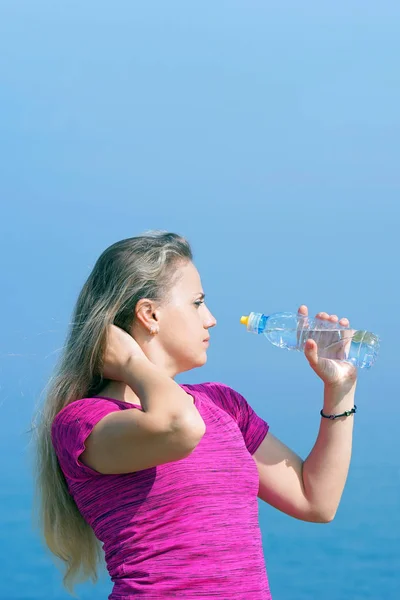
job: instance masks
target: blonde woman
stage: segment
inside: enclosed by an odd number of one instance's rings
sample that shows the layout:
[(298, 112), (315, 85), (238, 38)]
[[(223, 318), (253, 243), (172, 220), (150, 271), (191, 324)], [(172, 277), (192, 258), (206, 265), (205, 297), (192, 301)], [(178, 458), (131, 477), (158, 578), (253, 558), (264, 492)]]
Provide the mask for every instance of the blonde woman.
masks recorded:
[[(257, 496), (297, 519), (324, 523), (333, 520), (345, 484), (351, 453), (353, 415), (321, 419), (320, 429), (312, 452), (304, 461), (269, 432), (267, 423), (258, 416), (239, 393), (220, 383), (177, 385), (175, 375), (206, 364), (210, 331), (217, 323), (204, 302), (204, 293), (188, 241), (173, 233), (152, 232), (114, 244), (100, 256), (79, 296), (65, 349), (42, 411), (38, 437), (38, 479), (44, 535), (50, 550), (66, 564), (64, 583), (71, 590), (79, 575), (95, 580), (102, 549), (114, 587), (109, 600), (126, 600), (136, 598), (234, 598), (246, 600), (266, 600), (271, 598), (263, 554), (258, 517)], [(334, 416), (353, 409), (357, 370), (350, 364), (319, 357), (316, 342), (308, 341), (305, 353), (310, 365), (324, 383), (323, 416)], [(318, 318), (337, 323), (337, 316), (319, 312)], [(348, 325), (348, 319), (340, 319), (340, 325)], [(307, 315), (307, 307), (301, 306), (300, 312)]]

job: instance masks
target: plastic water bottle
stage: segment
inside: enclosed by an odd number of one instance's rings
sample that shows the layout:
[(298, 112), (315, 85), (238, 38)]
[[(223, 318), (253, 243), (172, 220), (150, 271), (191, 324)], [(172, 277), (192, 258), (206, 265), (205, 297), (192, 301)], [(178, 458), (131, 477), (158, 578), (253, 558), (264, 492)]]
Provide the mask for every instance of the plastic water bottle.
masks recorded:
[(332, 322), (312, 318), (295, 313), (285, 312), (275, 313), (268, 316), (261, 313), (252, 312), (247, 316), (243, 316), (240, 322), (247, 327), (247, 331), (257, 334), (264, 334), (268, 340), (275, 346), (289, 350), (304, 351), (305, 342), (311, 338), (317, 342), (319, 356), (336, 360), (351, 362), (356, 367), (369, 369), (374, 363), (378, 355), (380, 343), (379, 337), (368, 331), (351, 329)]

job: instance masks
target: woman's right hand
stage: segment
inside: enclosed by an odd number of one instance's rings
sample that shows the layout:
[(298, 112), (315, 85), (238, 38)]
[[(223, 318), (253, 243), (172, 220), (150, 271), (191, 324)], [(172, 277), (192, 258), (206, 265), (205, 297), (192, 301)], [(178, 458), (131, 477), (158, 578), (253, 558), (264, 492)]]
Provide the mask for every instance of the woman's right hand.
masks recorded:
[(118, 381), (125, 381), (125, 376), (128, 365), (132, 360), (141, 359), (148, 361), (148, 359), (135, 339), (122, 329), (114, 325), (110, 325), (107, 330), (107, 338), (106, 347), (103, 358), (103, 378)]

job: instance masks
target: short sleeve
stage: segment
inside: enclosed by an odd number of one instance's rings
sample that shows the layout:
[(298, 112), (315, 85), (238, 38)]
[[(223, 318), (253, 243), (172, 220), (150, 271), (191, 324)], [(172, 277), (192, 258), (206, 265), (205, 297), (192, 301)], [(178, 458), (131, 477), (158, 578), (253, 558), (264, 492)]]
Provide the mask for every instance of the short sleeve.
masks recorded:
[(228, 386), (220, 383), (212, 383), (210, 384), (205, 384), (208, 390), (215, 397), (219, 397), (219, 403), (234, 419), (238, 425), (242, 434), (247, 448), (250, 454), (254, 454), (267, 434), (269, 429), (269, 424), (258, 415), (242, 395)]
[(97, 423), (108, 414), (121, 410), (121, 407), (112, 401), (100, 398), (85, 398), (85, 399), (74, 401), (61, 410), (56, 417), (53, 422), (51, 433), (53, 445), (61, 468), (66, 478), (74, 480), (84, 479), (90, 476), (100, 476), (102, 475), (81, 462), (79, 457), (85, 451), (85, 441), (90, 434)]

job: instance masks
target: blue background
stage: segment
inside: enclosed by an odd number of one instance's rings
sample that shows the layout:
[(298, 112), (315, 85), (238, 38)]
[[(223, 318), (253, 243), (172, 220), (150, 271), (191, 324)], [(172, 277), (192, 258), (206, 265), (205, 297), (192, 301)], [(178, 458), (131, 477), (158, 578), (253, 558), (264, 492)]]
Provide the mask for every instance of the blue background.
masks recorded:
[[(260, 519), (273, 600), (382, 600), (400, 598), (400, 499), (398, 367), (400, 132), (400, 6), (397, 2), (339, 1), (334, 3), (237, 1), (97, 2), (0, 1), (0, 245), (2, 335), (0, 341), (0, 599), (5, 600), (66, 600), (59, 573), (41, 542), (32, 518), (31, 439), (29, 432), (32, 416), (63, 344), (73, 304), (98, 255), (111, 243), (156, 227), (182, 233), (191, 241), (210, 307), (218, 319), (206, 366), (178, 379), (182, 382), (222, 381), (236, 388), (270, 424), (272, 432), (305, 457), (316, 439), (323, 387), (301, 354), (284, 352), (269, 345), (265, 338), (248, 335), (238, 320), (244, 312), (294, 310), (305, 302), (313, 313), (323, 310), (350, 318), (353, 326), (372, 330), (383, 338), (379, 360), (370, 372), (360, 372), (353, 459), (345, 492), (336, 519), (329, 525), (302, 524), (260, 503)], [(77, 587), (82, 600), (105, 599), (111, 587), (105, 575), (96, 589), (89, 585)]]

